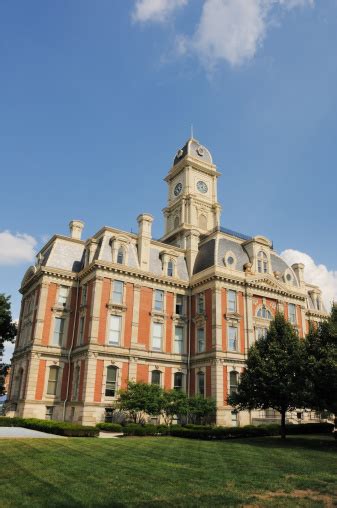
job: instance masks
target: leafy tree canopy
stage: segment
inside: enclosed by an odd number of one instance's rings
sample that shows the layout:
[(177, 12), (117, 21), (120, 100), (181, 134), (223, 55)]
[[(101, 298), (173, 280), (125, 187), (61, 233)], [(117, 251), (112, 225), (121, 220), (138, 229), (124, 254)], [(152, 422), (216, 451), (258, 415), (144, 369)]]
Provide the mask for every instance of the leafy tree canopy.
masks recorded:
[(3, 364), (2, 360), (4, 348), (5, 341), (14, 342), (17, 333), (17, 329), (16, 324), (12, 322), (11, 307), (10, 300), (10, 296), (0, 293), (0, 396), (3, 392), (4, 386), (4, 381), (8, 367), (8, 366)]
[(266, 336), (260, 339), (249, 349), (246, 369), (241, 376), (241, 381), (238, 388), (238, 392), (229, 398), (229, 403), (235, 406), (238, 410), (251, 409), (262, 409), (273, 408), (281, 413), (281, 435), (285, 438), (285, 415), (286, 411), (305, 406), (305, 401), (308, 395), (307, 391), (309, 387), (306, 382), (306, 376), (307, 368), (304, 341), (300, 339), (297, 332), (289, 322), (284, 318), (283, 314), (277, 314), (271, 324)]

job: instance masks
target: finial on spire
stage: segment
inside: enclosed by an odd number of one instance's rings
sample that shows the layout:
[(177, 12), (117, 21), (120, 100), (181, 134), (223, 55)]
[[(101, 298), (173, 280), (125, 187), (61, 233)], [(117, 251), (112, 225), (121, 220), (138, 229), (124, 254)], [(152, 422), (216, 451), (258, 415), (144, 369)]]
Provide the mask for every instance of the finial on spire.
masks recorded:
[(193, 139), (194, 138), (193, 133), (193, 124), (191, 124), (191, 139)]

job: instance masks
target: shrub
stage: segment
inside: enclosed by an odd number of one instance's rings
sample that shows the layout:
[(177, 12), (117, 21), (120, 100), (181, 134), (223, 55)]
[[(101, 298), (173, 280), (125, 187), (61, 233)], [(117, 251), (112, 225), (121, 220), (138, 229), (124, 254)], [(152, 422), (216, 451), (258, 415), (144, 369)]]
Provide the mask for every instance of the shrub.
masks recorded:
[(94, 427), (87, 426), (83, 426), (79, 424), (75, 424), (68, 422), (64, 422), (53, 420), (44, 420), (32, 418), (30, 419), (25, 419), (16, 417), (12, 418), (4, 417), (0, 417), (0, 426), (17, 426), (48, 433), (70, 437), (95, 437), (99, 435), (99, 430)]
[(168, 434), (169, 428), (165, 425), (158, 425), (148, 424), (144, 425), (136, 424), (130, 424), (124, 427), (123, 426), (123, 431), (124, 435), (141, 436), (145, 436), (164, 435)]
[(122, 432), (122, 425), (118, 423), (98, 423), (96, 426), (99, 430), (107, 432)]
[(292, 425), (287, 425), (286, 430), (287, 434), (297, 435), (298, 434), (305, 434), (326, 433), (330, 433), (334, 430), (334, 425), (329, 423), (302, 423), (304, 424)]

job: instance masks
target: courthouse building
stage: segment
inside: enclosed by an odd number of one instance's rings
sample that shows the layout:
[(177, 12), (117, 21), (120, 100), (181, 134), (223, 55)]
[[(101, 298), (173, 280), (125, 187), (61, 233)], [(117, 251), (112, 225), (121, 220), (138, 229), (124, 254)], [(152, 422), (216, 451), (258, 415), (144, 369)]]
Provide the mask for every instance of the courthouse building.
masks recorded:
[(326, 316), (319, 288), (304, 281), (302, 264), (289, 265), (274, 251), (272, 242), (263, 236), (251, 237), (220, 227), (220, 206), (217, 194), (217, 180), (220, 175), (207, 148), (191, 137), (177, 153), (165, 179), (168, 189), (168, 199), (165, 210), (165, 232), (159, 240), (152, 237), (152, 216), (146, 213), (138, 216), (138, 233), (125, 232), (113, 227), (103, 227), (89, 239), (82, 239), (83, 221), (71, 220), (69, 236), (55, 234), (40, 251), (35, 265), (26, 270), (21, 286), (22, 300), (17, 341), (12, 362), (8, 414), (26, 417), (49, 418), (92, 424), (104, 420), (107, 411), (117, 397), (119, 389), (126, 387), (128, 380), (156, 383), (167, 389), (173, 388), (216, 399), (218, 424), (239, 425), (250, 423), (251, 419), (268, 416), (259, 412), (237, 414), (227, 403), (228, 394), (235, 391), (251, 344), (266, 333), (271, 319), (278, 310), (297, 328), (300, 338), (308, 331), (309, 321), (318, 321)]

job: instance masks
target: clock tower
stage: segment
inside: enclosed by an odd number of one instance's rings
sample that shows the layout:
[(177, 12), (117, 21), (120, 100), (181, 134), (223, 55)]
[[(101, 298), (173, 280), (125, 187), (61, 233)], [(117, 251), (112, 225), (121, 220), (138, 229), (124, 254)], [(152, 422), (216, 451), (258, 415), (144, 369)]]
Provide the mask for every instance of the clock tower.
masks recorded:
[(220, 225), (220, 217), (221, 207), (217, 200), (217, 179), (220, 174), (213, 163), (210, 152), (195, 139), (191, 137), (182, 148), (178, 150), (171, 168), (165, 179), (168, 185), (168, 206), (163, 210), (165, 218), (165, 234), (161, 240), (185, 248), (186, 244), (186, 238), (190, 236), (190, 231), (194, 230), (196, 234), (201, 235), (207, 234)]

